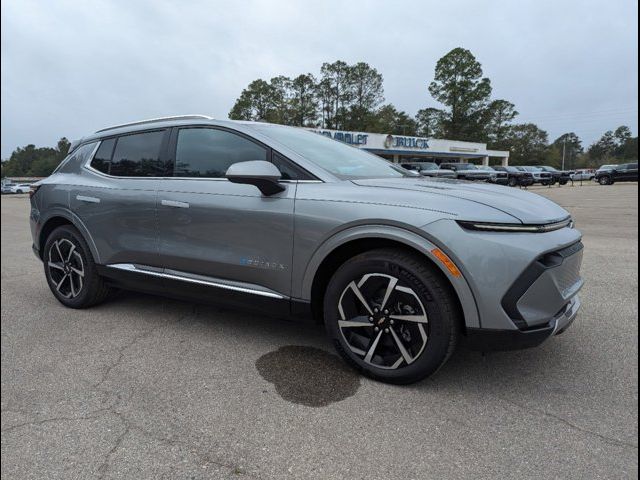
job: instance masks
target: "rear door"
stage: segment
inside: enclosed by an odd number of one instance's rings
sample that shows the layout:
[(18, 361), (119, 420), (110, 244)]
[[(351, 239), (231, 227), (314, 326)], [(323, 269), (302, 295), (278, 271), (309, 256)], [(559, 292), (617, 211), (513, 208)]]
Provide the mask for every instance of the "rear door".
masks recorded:
[(160, 262), (157, 248), (156, 195), (160, 177), (166, 173), (166, 166), (162, 158), (162, 151), (169, 139), (169, 130), (164, 129), (131, 134), (102, 140), (90, 163), (85, 166), (92, 174), (82, 175), (82, 181), (70, 194), (70, 206), (89, 232), (99, 255), (98, 263), (105, 265), (120, 265), (133, 264), (145, 266), (158, 266)]
[(245, 287), (248, 292), (260, 291), (288, 297), (291, 287), (291, 267), (293, 246), (295, 182), (284, 183), (285, 191), (265, 198), (255, 186), (229, 182), (224, 176), (228, 167), (236, 162), (273, 159), (269, 148), (240, 133), (223, 128), (199, 127), (173, 128), (169, 150), (170, 156), (174, 163), (173, 177), (161, 181), (158, 196), (159, 248), (165, 273), (193, 283), (221, 284)]

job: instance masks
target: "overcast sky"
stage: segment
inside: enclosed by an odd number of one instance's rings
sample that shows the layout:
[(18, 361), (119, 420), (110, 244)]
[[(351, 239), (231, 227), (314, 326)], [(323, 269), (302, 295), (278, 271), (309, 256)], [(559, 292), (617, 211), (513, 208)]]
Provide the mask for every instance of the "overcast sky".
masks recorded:
[(362, 2), (350, 0), (312, 2), (298, 1), (61, 1), (2, 0), (1, 155), (6, 159), (15, 147), (33, 143), (39, 146), (52, 146), (62, 135), (74, 140), (103, 126), (152, 117), (189, 113), (205, 113), (224, 119), (243, 88), (253, 79), (310, 72), (318, 74), (321, 63), (341, 59), (351, 63), (364, 60), (384, 75), (385, 99), (411, 114), (426, 106), (437, 106), (426, 90), (437, 60), (451, 49), (462, 45), (476, 55), (493, 85), (493, 96), (514, 102), (520, 114), (519, 121), (533, 121), (549, 132), (551, 141), (565, 131), (576, 131), (587, 145), (607, 130), (626, 123), (638, 135), (638, 4), (636, 0), (578, 1), (426, 1)]

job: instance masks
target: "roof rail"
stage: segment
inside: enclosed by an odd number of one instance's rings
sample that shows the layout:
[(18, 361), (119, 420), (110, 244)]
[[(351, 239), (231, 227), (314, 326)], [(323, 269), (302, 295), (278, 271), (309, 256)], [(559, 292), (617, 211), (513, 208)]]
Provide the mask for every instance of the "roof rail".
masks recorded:
[(163, 121), (176, 120), (204, 119), (209, 120), (213, 120), (213, 117), (205, 115), (195, 114), (190, 114), (188, 115), (184, 115), (161, 117), (116, 125), (104, 128), (96, 131), (95, 133), (100, 133), (106, 131), (129, 126), (140, 125), (150, 123), (154, 123)]

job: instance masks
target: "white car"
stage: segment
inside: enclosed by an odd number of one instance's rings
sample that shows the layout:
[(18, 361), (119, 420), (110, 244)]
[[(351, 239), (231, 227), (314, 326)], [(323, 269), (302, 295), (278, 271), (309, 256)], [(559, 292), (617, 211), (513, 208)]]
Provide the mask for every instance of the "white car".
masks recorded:
[(594, 179), (595, 177), (595, 172), (591, 170), (585, 169), (580, 169), (570, 175), (572, 181), (590, 181)]
[(24, 193), (28, 193), (30, 190), (30, 184), (26, 183), (21, 183), (23, 184), (14, 184), (10, 186), (11, 193), (15, 193), (19, 194)]

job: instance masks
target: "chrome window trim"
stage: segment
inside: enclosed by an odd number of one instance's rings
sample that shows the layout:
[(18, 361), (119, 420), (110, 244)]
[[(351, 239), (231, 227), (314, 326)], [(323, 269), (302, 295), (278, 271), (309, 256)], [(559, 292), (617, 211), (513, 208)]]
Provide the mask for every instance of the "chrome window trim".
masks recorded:
[[(228, 181), (228, 179), (223, 177), (187, 177), (165, 176), (144, 176), (139, 177), (135, 176), (115, 176), (103, 173), (91, 166), (91, 164), (99, 147), (104, 140), (99, 140), (97, 144), (92, 152), (82, 166), (85, 169), (95, 174), (106, 178), (113, 179), (148, 180), (188, 180), (211, 181)], [(279, 183), (296, 184), (300, 183), (311, 184), (326, 183), (321, 180), (280, 180)]]
[(139, 268), (136, 265), (128, 263), (122, 263), (118, 264), (108, 264), (107, 267), (125, 271), (139, 273), (162, 278), (176, 280), (208, 286), (237, 292), (278, 299), (285, 299), (286, 297), (278, 293), (253, 289), (246, 287), (242, 287), (214, 281), (210, 281), (181, 276), (164, 272), (161, 272)]

